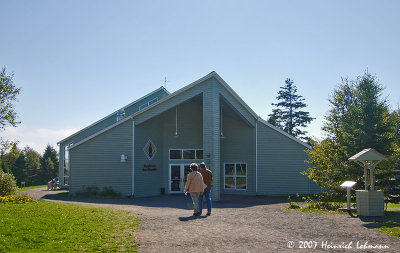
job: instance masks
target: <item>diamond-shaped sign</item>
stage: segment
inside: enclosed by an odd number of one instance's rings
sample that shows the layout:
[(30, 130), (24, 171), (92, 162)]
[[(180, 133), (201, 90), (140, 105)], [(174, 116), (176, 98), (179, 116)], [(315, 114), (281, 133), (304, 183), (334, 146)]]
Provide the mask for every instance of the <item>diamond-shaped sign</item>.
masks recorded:
[(144, 152), (149, 160), (152, 160), (153, 159), (155, 154), (157, 150), (156, 147), (151, 140), (150, 138), (144, 147)]

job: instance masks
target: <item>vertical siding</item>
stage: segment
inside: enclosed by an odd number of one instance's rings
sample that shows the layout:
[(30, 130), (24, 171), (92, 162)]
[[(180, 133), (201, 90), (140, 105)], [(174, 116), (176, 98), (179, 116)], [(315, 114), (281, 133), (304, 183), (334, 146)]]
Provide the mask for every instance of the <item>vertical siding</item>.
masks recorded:
[[(101, 191), (103, 187), (112, 187), (115, 191), (119, 192), (123, 195), (130, 195), (131, 191), (132, 151), (132, 121), (130, 120), (70, 150), (70, 162), (71, 166), (70, 175), (70, 193), (76, 193), (82, 191), (82, 186), (97, 186)], [(119, 162), (121, 154), (126, 154), (128, 157), (128, 161), (124, 163)]]
[(267, 195), (294, 194), (305, 194), (318, 192), (318, 189), (314, 183), (305, 176), (300, 174), (301, 172), (306, 170), (308, 166), (305, 162), (308, 158), (305, 152), (305, 147), (263, 124), (259, 122), (258, 127), (258, 194)]

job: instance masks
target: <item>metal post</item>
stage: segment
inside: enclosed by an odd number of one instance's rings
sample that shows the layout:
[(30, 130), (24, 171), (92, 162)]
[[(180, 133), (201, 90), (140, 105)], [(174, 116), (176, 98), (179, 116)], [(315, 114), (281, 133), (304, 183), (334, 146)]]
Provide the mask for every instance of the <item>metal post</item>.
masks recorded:
[(351, 197), (350, 193), (351, 187), (347, 187), (347, 210), (350, 211), (351, 201)]
[(367, 176), (368, 171), (367, 173), (367, 168), (364, 167), (364, 172), (365, 186), (365, 190), (368, 190), (368, 183), (367, 178), (368, 174)]
[(370, 169), (370, 178), (371, 190), (374, 190), (374, 174), (373, 176), (374, 172), (373, 174), (374, 170), (372, 166)]

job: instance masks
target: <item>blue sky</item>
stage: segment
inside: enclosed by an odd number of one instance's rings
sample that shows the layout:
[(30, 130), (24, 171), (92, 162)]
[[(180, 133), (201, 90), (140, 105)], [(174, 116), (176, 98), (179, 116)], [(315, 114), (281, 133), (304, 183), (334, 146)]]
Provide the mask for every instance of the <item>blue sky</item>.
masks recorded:
[(167, 88), (171, 93), (215, 70), (242, 98), (255, 112), (265, 119), (272, 110), (271, 103), (276, 102), (277, 93), (287, 77), (293, 79), (299, 94), (304, 96), (311, 116), (317, 119), (307, 128), (311, 135), (321, 139), (324, 116), (329, 109), (328, 98), (343, 76), (353, 78), (363, 74), (366, 69), (372, 74), (376, 74), (393, 109), (400, 105), (399, 65), (400, 53), (400, 1), (188, 1), (22, 1), (0, 0), (1, 13), (0, 65), (15, 73), (14, 84), (22, 89), (16, 109), (22, 122), (17, 128), (8, 128), (0, 134), (4, 138), (21, 140), (20, 148), (28, 145), (41, 153), (47, 143), (55, 146), (58, 141), (163, 85), (162, 80), (167, 77)]

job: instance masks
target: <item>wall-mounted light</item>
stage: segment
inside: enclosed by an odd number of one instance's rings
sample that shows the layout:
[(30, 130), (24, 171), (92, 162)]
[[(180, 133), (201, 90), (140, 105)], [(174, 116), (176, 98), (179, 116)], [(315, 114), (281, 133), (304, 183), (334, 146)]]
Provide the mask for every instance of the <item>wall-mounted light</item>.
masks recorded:
[(128, 158), (127, 155), (123, 154), (121, 156), (120, 162), (126, 162)]

